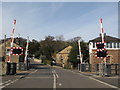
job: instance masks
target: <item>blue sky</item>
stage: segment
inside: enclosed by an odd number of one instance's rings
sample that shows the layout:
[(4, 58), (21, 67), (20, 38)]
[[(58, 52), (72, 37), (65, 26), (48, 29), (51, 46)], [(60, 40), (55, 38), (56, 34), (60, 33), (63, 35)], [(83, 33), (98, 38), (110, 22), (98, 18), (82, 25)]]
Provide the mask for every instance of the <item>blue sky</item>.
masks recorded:
[(70, 2), (24, 2), (3, 2), (2, 5), (2, 38), (6, 33), (7, 37), (10, 37), (12, 28), (13, 28), (13, 20), (16, 19), (17, 21), (15, 36), (18, 36), (18, 34), (25, 38), (30, 35), (30, 39), (35, 39), (39, 41), (40, 40), (44, 39), (45, 36), (49, 35), (56, 36), (60, 35), (64, 35), (65, 40), (67, 40), (77, 36), (81, 36), (84, 41), (88, 41), (95, 38), (99, 36), (100, 32), (100, 26), (99, 19), (102, 18), (103, 18), (103, 25), (105, 32), (109, 35), (113, 36), (118, 37), (118, 3), (116, 2)]

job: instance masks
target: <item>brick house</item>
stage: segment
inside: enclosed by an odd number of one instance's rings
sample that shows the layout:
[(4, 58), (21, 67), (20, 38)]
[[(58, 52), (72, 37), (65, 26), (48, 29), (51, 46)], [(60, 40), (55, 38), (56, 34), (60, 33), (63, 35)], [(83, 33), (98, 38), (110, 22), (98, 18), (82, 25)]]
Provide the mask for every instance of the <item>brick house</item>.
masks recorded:
[(56, 58), (54, 59), (56, 59), (56, 63), (61, 66), (64, 64), (65, 65), (69, 64), (68, 63), (68, 57), (71, 50), (72, 46), (68, 46), (66, 47), (56, 54)]
[[(117, 38), (110, 36), (105, 35), (105, 39), (106, 45), (105, 47), (108, 52), (108, 58), (106, 60), (107, 63), (114, 64), (120, 63), (120, 39), (118, 38)], [(97, 48), (96, 47), (96, 42), (101, 42), (101, 37), (98, 37), (94, 39), (89, 41), (89, 57), (90, 55), (89, 61), (91, 65), (92, 63), (92, 69), (94, 72), (95, 68), (95, 64), (101, 63), (102, 60), (98, 58), (96, 58), (95, 53)]]

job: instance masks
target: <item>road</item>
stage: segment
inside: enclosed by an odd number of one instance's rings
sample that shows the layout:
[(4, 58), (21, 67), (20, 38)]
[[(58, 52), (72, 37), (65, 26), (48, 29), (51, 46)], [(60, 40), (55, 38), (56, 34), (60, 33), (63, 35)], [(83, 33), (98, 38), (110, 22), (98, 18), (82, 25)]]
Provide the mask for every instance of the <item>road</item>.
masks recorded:
[[(81, 89), (79, 88), (89, 89), (93, 90), (93, 87), (96, 90), (96, 88), (100, 89), (101, 87), (102, 89), (103, 90), (103, 88), (107, 90), (115, 90), (112, 88), (116, 88), (108, 84), (101, 82), (97, 81), (96, 79), (90, 78), (80, 74), (81, 73), (78, 73), (68, 70), (57, 68), (52, 67), (48, 66), (40, 65), (34, 65), (35, 68), (33, 69), (28, 73), (21, 75), (10, 76), (5, 78), (4, 76), (3, 79), (3, 84), (1, 86), (3, 90), (7, 90), (7, 88), (12, 88), (11, 90), (15, 89), (16, 88), (27, 89), (28, 88), (34, 88), (33, 90), (36, 88), (51, 88), (51, 90), (54, 90), (64, 88), (69, 88), (69, 89), (71, 88), (76, 89), (74, 88)], [(10, 82), (7, 78), (12, 79)], [(11, 78), (13, 77), (13, 79)], [(6, 78), (7, 80), (5, 80)], [(8, 80), (8, 82), (6, 81)], [(7, 83), (4, 83), (5, 82)]]

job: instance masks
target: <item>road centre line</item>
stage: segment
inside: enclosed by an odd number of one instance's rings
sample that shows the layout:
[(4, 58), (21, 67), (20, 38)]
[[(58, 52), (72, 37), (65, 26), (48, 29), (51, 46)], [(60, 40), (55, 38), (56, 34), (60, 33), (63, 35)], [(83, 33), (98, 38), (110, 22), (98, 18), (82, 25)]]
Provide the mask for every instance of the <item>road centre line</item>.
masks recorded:
[(52, 71), (55, 73), (55, 74), (58, 79), (59, 77), (55, 70)]
[(56, 90), (56, 77), (54, 71), (52, 71), (54, 79), (53, 82), (53, 90)]

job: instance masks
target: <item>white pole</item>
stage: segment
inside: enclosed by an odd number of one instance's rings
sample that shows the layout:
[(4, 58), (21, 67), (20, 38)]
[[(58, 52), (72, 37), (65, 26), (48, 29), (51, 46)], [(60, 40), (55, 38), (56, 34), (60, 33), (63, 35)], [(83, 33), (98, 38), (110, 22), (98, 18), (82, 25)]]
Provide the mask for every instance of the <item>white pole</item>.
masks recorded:
[(13, 46), (14, 39), (14, 35), (16, 27), (16, 20), (14, 20), (14, 23), (12, 32), (11, 41), (9, 54), (8, 58), (8, 62), (10, 62), (11, 50), (11, 49)]
[(78, 40), (79, 51), (80, 61), (82, 65), (82, 56), (81, 51), (80, 40)]
[(28, 49), (29, 37), (27, 37), (27, 41), (25, 54), (24, 63), (25, 64), (26, 64), (28, 52)]
[(104, 43), (104, 34), (103, 23), (102, 25), (103, 21), (102, 23), (102, 18), (100, 19), (101, 31), (102, 39), (102, 43)]

